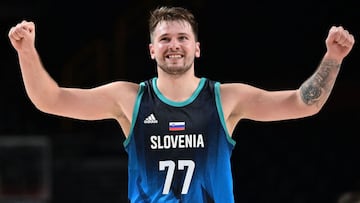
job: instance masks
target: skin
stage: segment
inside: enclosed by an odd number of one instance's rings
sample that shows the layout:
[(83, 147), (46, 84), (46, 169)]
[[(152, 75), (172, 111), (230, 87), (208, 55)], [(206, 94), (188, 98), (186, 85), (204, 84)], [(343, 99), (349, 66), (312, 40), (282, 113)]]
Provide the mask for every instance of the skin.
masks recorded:
[[(35, 23), (26, 21), (22, 21), (9, 30), (8, 36), (13, 46), (17, 52), (24, 84), (28, 96), (35, 106), (40, 110), (47, 113), (70, 118), (85, 120), (116, 119), (121, 127), (126, 137), (129, 133), (132, 117), (132, 113), (139, 85), (131, 82), (121, 81), (114, 82), (90, 89), (60, 87), (51, 77), (45, 69), (35, 46)], [(332, 26), (325, 41), (327, 49), (319, 65), (315, 71), (298, 89), (290, 90), (269, 91), (241, 83), (231, 83), (221, 84), (220, 89), (224, 116), (229, 133), (232, 134), (237, 123), (242, 119), (249, 119), (259, 121), (272, 121), (301, 118), (313, 115), (319, 112), (331, 93), (343, 59), (350, 53), (355, 41), (353, 35), (342, 27)], [(175, 101), (183, 101), (189, 98), (197, 87), (200, 80), (194, 73), (194, 59), (200, 56), (200, 43), (196, 41), (190, 25), (183, 21), (162, 21), (155, 29), (149, 48), (151, 58), (156, 60), (158, 77), (157, 85), (162, 94), (169, 99)]]

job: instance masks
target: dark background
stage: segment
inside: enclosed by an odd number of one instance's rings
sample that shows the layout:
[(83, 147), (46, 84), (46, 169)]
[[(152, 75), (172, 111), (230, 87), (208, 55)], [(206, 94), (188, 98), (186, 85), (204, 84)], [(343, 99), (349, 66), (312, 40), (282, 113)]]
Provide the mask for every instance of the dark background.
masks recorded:
[[(61, 86), (91, 87), (115, 80), (125, 80), (139, 82), (155, 75), (155, 64), (149, 59), (147, 19), (150, 10), (159, 5), (182, 5), (192, 10), (198, 19), (200, 25), (201, 58), (196, 61), (196, 71), (198, 75), (225, 82), (244, 82), (270, 90), (298, 88), (301, 83), (313, 73), (325, 51), (325, 39), (331, 25), (342, 25), (359, 38), (360, 27), (359, 23), (360, 15), (356, 1), (291, 1), (287, 2), (265, 1), (207, 1), (203, 0), (181, 1), (132, 1), (128, 0), (74, 1), (18, 0), (20, 1), (0, 1), (0, 41), (1, 61), (0, 88), (1, 96), (0, 137), (46, 139), (47, 147), (45, 153), (51, 164), (39, 171), (36, 162), (26, 158), (26, 154), (15, 153), (7, 148), (0, 157), (0, 202), (11, 201), (18, 196), (26, 196), (23, 200), (62, 203), (98, 202), (121, 203), (127, 201), (127, 157), (122, 144), (124, 137), (119, 126), (113, 121), (81, 121), (44, 114), (35, 108), (26, 95), (19, 70), (16, 52), (11, 46), (7, 36), (10, 27), (24, 19), (34, 21), (36, 25), (36, 45), (45, 67)], [(237, 144), (232, 158), (236, 203), (262, 203), (266, 202), (287, 203), (335, 203), (338, 197), (346, 191), (360, 190), (359, 138), (358, 121), (360, 95), (358, 82), (359, 74), (359, 48), (356, 42), (353, 50), (343, 63), (342, 68), (330, 98), (320, 113), (312, 117), (289, 121), (262, 123), (250, 121), (241, 121), (233, 134)], [(26, 176), (36, 177), (46, 172), (47, 177), (27, 180)], [(44, 153), (34, 153), (34, 157), (43, 157)], [(15, 164), (9, 160), (18, 160)], [(10, 168), (20, 169), (15, 172)]]

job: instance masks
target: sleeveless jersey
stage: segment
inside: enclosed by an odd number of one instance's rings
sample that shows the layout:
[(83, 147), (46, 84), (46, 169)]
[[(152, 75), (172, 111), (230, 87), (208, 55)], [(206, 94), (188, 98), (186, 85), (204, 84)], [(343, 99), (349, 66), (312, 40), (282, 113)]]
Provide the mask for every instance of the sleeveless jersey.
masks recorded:
[(128, 197), (131, 203), (230, 203), (234, 203), (233, 182), (230, 159), (232, 151), (236, 142), (229, 136), (223, 115), (220, 97), (220, 83), (202, 77), (198, 86), (190, 98), (182, 102), (175, 102), (168, 99), (160, 92), (156, 85), (157, 78), (155, 77), (149, 80), (141, 82), (133, 114), (130, 132), (128, 137), (123, 143), (128, 156)]

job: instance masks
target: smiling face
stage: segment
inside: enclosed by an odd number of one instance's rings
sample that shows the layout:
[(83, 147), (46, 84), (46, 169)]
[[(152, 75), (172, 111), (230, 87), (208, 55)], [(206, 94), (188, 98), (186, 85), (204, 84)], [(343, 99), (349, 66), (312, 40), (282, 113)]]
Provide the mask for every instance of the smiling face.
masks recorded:
[(157, 64), (158, 71), (162, 71), (168, 74), (175, 75), (183, 74), (189, 70), (194, 68), (194, 63), (195, 57), (200, 57), (200, 44), (196, 41), (194, 33), (191, 26), (188, 22), (184, 21), (175, 20), (173, 21), (162, 21), (158, 23), (152, 35), (152, 42), (149, 47), (151, 58), (156, 60)]

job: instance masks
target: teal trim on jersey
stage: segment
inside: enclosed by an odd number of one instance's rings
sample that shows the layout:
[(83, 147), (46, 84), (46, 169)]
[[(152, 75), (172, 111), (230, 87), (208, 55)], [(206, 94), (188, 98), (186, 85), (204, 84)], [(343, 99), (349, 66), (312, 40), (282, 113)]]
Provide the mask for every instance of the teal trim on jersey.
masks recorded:
[(152, 79), (152, 83), (153, 85), (154, 91), (160, 100), (169, 105), (176, 107), (182, 107), (194, 101), (195, 99), (198, 95), (202, 89), (205, 83), (206, 79), (204, 78), (200, 78), (200, 82), (197, 88), (190, 98), (187, 99), (187, 100), (180, 102), (176, 102), (168, 99), (161, 93), (157, 87), (156, 83), (157, 79), (157, 77), (155, 77)]
[(220, 116), (221, 123), (225, 131), (227, 136), (227, 140), (233, 145), (237, 144), (235, 143), (237, 142), (233, 139), (231, 137), (226, 126), (226, 123), (224, 118), (224, 114), (222, 108), (221, 98), (220, 93), (220, 83), (218, 82), (216, 82), (214, 86), (215, 95), (216, 103), (217, 108), (219, 116)]
[(132, 115), (132, 119), (131, 124), (130, 131), (128, 135), (128, 136), (123, 143), (124, 147), (126, 147), (130, 141), (130, 139), (133, 134), (133, 130), (138, 114), (139, 109), (142, 96), (144, 91), (145, 85), (144, 81), (139, 84), (139, 89), (137, 95), (137, 96), (134, 107)]

